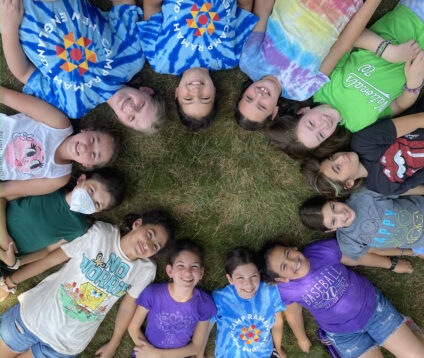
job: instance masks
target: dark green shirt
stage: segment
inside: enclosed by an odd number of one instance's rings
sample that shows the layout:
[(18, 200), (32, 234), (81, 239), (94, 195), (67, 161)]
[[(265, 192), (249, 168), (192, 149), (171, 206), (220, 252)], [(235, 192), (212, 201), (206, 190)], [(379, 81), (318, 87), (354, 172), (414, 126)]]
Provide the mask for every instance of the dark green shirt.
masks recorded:
[(53, 193), (40, 196), (30, 196), (22, 198), (9, 202), (7, 208), (7, 228), (10, 236), (14, 239), (20, 255), (37, 251), (55, 243), (63, 239), (70, 241), (84, 234), (87, 230), (89, 226), (87, 222), (86, 215), (71, 211), (69, 206), (65, 199), (65, 192), (61, 189)]

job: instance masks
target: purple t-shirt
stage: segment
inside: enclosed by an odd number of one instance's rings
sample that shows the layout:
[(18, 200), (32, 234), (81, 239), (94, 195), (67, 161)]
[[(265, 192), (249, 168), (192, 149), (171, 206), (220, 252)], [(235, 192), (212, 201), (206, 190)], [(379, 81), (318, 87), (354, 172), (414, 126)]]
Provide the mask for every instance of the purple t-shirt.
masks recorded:
[(149, 342), (157, 348), (167, 349), (183, 347), (190, 343), (195, 327), (199, 321), (206, 321), (217, 314), (216, 307), (211, 296), (198, 288), (195, 288), (191, 299), (186, 302), (176, 302), (171, 296), (169, 292), (167, 283), (149, 284), (136, 300), (136, 304), (149, 310), (145, 335)]
[(375, 310), (375, 290), (370, 281), (341, 264), (342, 254), (335, 239), (317, 241), (309, 245), (303, 250), (303, 254), (310, 261), (310, 270), (304, 277), (292, 280), (287, 283), (282, 282), (278, 283), (278, 287), (282, 301), (287, 305), (296, 302), (308, 309), (321, 328), (331, 333), (344, 333), (356, 331), (362, 329)]

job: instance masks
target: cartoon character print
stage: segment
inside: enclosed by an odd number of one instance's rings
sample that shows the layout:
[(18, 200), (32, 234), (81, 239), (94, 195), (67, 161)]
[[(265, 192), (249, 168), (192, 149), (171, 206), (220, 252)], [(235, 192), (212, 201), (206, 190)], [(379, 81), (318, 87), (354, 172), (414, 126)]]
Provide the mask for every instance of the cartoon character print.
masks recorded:
[(424, 141), (419, 141), (409, 140), (403, 137), (397, 139), (386, 151), (379, 161), (384, 167), (383, 172), (388, 179), (392, 182), (403, 182), (408, 177), (412, 176), (417, 171), (424, 167)]
[(43, 168), (45, 161), (45, 150), (37, 139), (33, 135), (26, 132), (15, 132), (12, 136), (12, 140), (7, 145), (4, 151), (4, 155), (7, 163), (10, 167), (31, 177), (39, 177), (40, 168)]

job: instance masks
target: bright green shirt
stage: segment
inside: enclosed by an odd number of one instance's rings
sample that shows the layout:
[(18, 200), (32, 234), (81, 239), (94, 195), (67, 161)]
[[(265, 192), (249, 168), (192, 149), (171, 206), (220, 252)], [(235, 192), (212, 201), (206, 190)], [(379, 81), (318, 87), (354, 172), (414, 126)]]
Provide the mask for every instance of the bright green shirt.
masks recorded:
[[(351, 131), (356, 132), (372, 124), (379, 118), (393, 115), (390, 106), (391, 102), (401, 94), (406, 80), (404, 73), (404, 63), (390, 63), (374, 54), (374, 52), (359, 49), (350, 54), (346, 54), (339, 62), (330, 77), (331, 81), (322, 87), (314, 96), (314, 101), (330, 104), (339, 111), (343, 119), (341, 124)], [(388, 13), (370, 28), (385, 39), (397, 40), (393, 43), (402, 43), (412, 39), (420, 43), (421, 48), (424, 48), (424, 24), (418, 16), (406, 6), (398, 5), (394, 10)]]
[(14, 239), (20, 255), (30, 253), (42, 249), (63, 239), (70, 241), (84, 234), (87, 230), (89, 226), (87, 222), (86, 215), (71, 211), (69, 206), (65, 199), (65, 194), (62, 189), (50, 194), (39, 196), (29, 196), (12, 201), (8, 203), (6, 214), (7, 216), (7, 228), (10, 236)]

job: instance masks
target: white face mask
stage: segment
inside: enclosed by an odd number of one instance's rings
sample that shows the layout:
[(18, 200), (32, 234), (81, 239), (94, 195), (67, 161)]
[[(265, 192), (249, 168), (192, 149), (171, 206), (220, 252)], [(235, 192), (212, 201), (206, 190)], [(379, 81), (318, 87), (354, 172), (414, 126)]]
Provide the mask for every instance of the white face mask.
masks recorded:
[(70, 210), (84, 214), (88, 215), (91, 214), (95, 213), (95, 206), (90, 196), (85, 189), (79, 188), (77, 188), (72, 191)]

